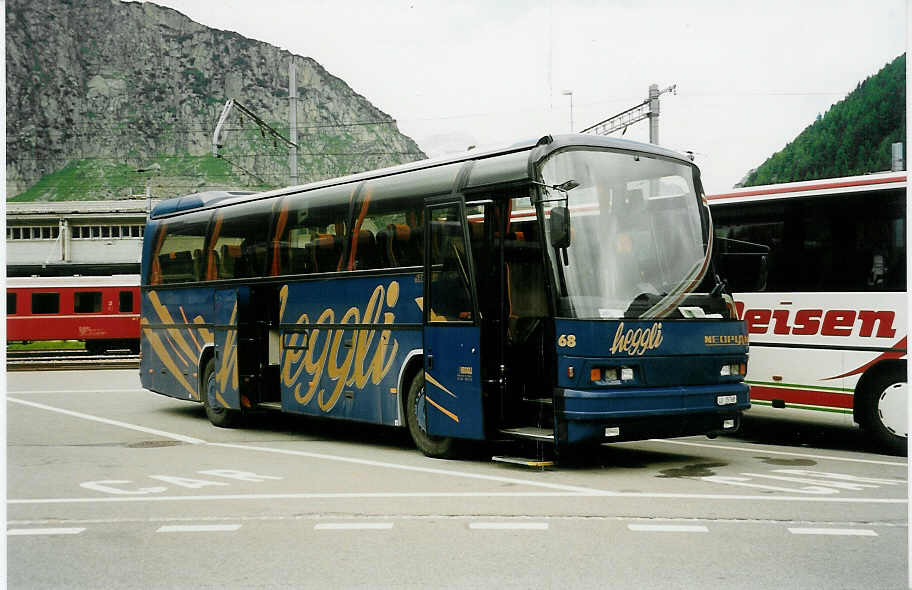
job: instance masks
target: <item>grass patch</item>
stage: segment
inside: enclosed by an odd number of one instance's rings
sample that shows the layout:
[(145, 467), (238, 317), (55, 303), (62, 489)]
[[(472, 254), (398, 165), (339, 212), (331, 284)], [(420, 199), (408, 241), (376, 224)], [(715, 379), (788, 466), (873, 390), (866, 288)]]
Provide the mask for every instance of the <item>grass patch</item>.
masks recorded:
[(26, 344), (15, 342), (8, 343), (7, 351), (29, 351), (52, 350), (84, 350), (85, 348), (83, 341), (69, 340), (53, 340), (51, 341), (37, 341)]

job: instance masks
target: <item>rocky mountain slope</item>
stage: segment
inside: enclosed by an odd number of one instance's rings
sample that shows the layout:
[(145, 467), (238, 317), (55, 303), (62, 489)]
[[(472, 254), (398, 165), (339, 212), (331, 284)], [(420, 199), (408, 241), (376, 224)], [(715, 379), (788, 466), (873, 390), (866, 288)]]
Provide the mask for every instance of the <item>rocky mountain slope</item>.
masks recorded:
[(226, 100), (232, 97), (286, 137), (289, 133), (288, 63), (294, 58), (297, 75), (298, 181), (302, 183), (425, 158), (415, 142), (400, 133), (394, 120), (312, 60), (235, 33), (208, 28), (173, 10), (149, 3), (129, 3), (116, 0), (7, 0), (6, 7), (7, 198), (17, 200), (88, 200), (121, 198), (144, 192), (148, 184), (153, 197), (167, 197), (216, 188), (270, 188), (290, 184), (288, 150), (281, 142), (275, 142), (248, 117), (241, 117), (235, 109), (221, 136), (221, 159), (211, 155), (211, 137)]

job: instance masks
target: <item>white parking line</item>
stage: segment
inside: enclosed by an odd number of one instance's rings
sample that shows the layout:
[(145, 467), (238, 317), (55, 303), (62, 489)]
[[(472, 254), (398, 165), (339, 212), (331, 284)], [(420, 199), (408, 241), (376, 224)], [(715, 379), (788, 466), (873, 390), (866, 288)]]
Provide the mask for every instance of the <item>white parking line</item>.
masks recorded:
[(393, 523), (319, 523), (314, 526), (314, 530), (388, 530), (393, 528)]
[(67, 415), (78, 418), (124, 428), (192, 444), (206, 444), (204, 440), (179, 434), (168, 432), (127, 423), (55, 407), (15, 398), (7, 397), (7, 401)]
[(790, 533), (798, 535), (822, 535), (845, 536), (879, 536), (875, 531), (868, 529), (845, 529), (823, 528), (788, 528)]
[(473, 522), (469, 524), (469, 529), (476, 530), (547, 530), (550, 524), (543, 522), (521, 522), (517, 523), (507, 522)]
[(553, 483), (485, 474), (387, 462), (304, 451), (228, 443), (208, 443), (210, 447), (214, 446), (249, 451), (253, 451), (304, 457), (375, 467), (440, 475), (451, 477), (466, 478), (557, 490), (581, 494), (612, 494), (608, 491), (592, 488)]
[(10, 529), (6, 532), (8, 536), (45, 535), (71, 535), (78, 534), (86, 530), (85, 528), (43, 528), (21, 529)]
[(422, 499), (441, 498), (527, 498), (531, 497), (548, 498), (625, 498), (717, 500), (745, 501), (853, 504), (907, 504), (907, 498), (856, 498), (842, 497), (751, 495), (723, 494), (624, 492), (594, 491), (589, 493), (579, 492), (371, 492), (307, 493), (239, 494), (163, 496), (138, 496), (8, 499), (7, 503), (11, 505), (106, 503), (141, 503), (146, 502), (225, 501), (252, 500), (256, 501), (326, 499), (332, 500), (418, 498)]
[(231, 532), (239, 530), (242, 524), (226, 524), (224, 525), (165, 525), (156, 530), (157, 533), (176, 533), (199, 532)]
[[(849, 498), (679, 493), (622, 492), (533, 480), (389, 462), (287, 449), (228, 443), (215, 443), (191, 437), (18, 399), (6, 397), (8, 401), (88, 420), (147, 433), (184, 442), (247, 451), (252, 451), (311, 458), (367, 466), (518, 485), (551, 490), (551, 492), (473, 492), (425, 493), (421, 492), (361, 493), (298, 493), (270, 494), (240, 494), (184, 496), (98, 497), (64, 498), (8, 499), (8, 505), (19, 504), (192, 501), (213, 501), (329, 498), (333, 499), (384, 498), (527, 497), (534, 496), (691, 499), (714, 500), (888, 504), (908, 503), (908, 498)], [(653, 439), (657, 442), (775, 454), (804, 456), (840, 460), (840, 458), (745, 448), (721, 446)], [(905, 466), (904, 464), (848, 459), (841, 460)]]
[(54, 390), (31, 390), (9, 391), (8, 394), (16, 395), (39, 394), (67, 394), (90, 393), (123, 393), (146, 392), (146, 390), (139, 388), (123, 388), (119, 389), (99, 389), (77, 390), (56, 389)]
[(686, 532), (691, 533), (695, 532), (704, 533), (708, 533), (708, 527), (700, 525), (661, 525), (639, 524), (628, 524), (627, 528), (632, 531), (641, 532)]

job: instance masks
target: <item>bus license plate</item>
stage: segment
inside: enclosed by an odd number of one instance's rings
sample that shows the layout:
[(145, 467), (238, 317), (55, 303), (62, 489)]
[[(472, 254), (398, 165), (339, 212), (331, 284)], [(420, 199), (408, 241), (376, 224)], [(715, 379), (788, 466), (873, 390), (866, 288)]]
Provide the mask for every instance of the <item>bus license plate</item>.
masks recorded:
[(717, 397), (717, 405), (723, 406), (724, 405), (731, 405), (737, 403), (737, 395), (722, 395)]

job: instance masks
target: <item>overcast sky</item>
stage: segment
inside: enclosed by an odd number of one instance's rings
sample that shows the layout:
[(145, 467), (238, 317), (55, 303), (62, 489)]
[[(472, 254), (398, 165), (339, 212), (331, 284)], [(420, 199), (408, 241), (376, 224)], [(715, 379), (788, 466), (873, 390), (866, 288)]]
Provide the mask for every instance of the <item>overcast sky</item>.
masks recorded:
[[(859, 83), (906, 50), (906, 6), (904, 0), (765, 0), (761, 1), (661, 0), (461, 0), (439, 1), (413, 0), (161, 0), (155, 3), (170, 6), (205, 26), (233, 31), (313, 59), (399, 122), (399, 128), (431, 156), (477, 144), (503, 143), (570, 130), (570, 97), (562, 92), (572, 91), (574, 128), (578, 131), (645, 100), (650, 84), (677, 85), (677, 93), (661, 96), (660, 143), (668, 148), (694, 151), (708, 193), (723, 192), (793, 138)], [(624, 137), (648, 142), (648, 122), (630, 126)]]

